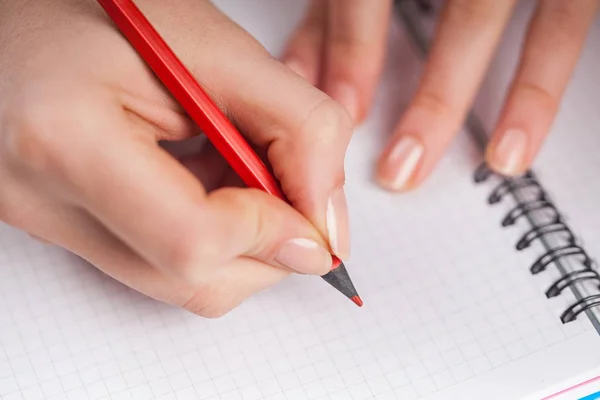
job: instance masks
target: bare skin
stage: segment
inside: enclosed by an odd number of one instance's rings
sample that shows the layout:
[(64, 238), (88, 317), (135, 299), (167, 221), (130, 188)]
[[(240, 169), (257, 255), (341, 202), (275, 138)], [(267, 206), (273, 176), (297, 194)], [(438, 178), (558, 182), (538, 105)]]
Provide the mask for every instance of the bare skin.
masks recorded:
[[(419, 87), (408, 108), (400, 119), (389, 143), (380, 156), (376, 177), (382, 187), (394, 191), (405, 191), (419, 186), (429, 175), (461, 127), (517, 1), (473, 0), (447, 0), (445, 5)], [(599, 0), (540, 0), (529, 24), (519, 65), (488, 147), (486, 157), (490, 166), (498, 172), (509, 176), (522, 173), (531, 165), (549, 131), (589, 30), (600, 4)], [(288, 66), (344, 104), (358, 124), (367, 115), (382, 67), (392, 4), (392, 0), (312, 0), (307, 14), (288, 44), (284, 59)]]
[(351, 118), (343, 107), (271, 57), (259, 43), (206, 0), (185, 0), (170, 4), (166, 13), (163, 0), (144, 0), (136, 2), (227, 115), (267, 157), (292, 204), (287, 204), (260, 191), (244, 189), (212, 146), (179, 161), (158, 145), (159, 141), (183, 141), (197, 134), (192, 124), (93, 0), (0, 0), (0, 220), (40, 238), (74, 252), (114, 278), (147, 295), (207, 317), (221, 316), (252, 294), (278, 282), (292, 272), (323, 275), (331, 266), (331, 251), (345, 259), (349, 251), (343, 160), (352, 129)]

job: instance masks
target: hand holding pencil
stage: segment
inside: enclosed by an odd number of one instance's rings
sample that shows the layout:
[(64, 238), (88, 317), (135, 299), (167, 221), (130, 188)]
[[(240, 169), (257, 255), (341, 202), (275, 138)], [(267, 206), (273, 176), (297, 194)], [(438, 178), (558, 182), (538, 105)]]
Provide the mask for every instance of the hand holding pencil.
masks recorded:
[[(331, 252), (345, 259), (350, 251), (344, 189), (343, 159), (353, 126), (344, 108), (272, 59), (256, 41), (206, 1), (186, 0), (164, 8), (160, 2), (142, 1), (136, 2), (227, 115), (268, 160), (291, 205), (258, 190), (241, 188), (240, 181), (212, 145), (178, 160), (156, 144), (167, 141), (183, 143), (198, 133), (195, 125), (95, 4), (58, 0), (51, 5), (37, 1), (22, 9), (8, 2), (0, 3), (0, 71), (0, 177), (0, 220), (74, 252), (114, 278), (147, 295), (209, 317), (222, 315), (253, 294), (296, 272), (323, 275), (332, 267)], [(16, 39), (6, 33), (21, 30)]]

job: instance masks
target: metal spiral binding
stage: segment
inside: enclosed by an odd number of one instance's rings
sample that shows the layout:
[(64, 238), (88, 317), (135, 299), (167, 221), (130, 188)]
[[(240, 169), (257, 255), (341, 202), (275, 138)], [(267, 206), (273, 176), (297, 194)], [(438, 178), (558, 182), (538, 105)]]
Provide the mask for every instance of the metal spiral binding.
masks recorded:
[[(564, 273), (562, 277), (554, 282), (545, 292), (547, 298), (559, 296), (564, 290), (579, 282), (586, 281), (594, 282), (600, 291), (600, 275), (594, 268), (594, 263), (583, 248), (578, 244), (575, 236), (533, 173), (529, 171), (520, 177), (509, 179), (504, 178), (492, 191), (488, 198), (488, 203), (492, 205), (499, 203), (509, 194), (518, 199), (517, 205), (506, 214), (501, 223), (504, 228), (515, 224), (521, 219), (541, 210), (547, 214), (542, 223), (532, 218), (527, 218), (531, 227), (527, 232), (520, 237), (515, 246), (518, 251), (529, 248), (533, 242), (542, 240), (549, 235), (554, 235), (560, 239), (560, 244), (549, 248), (530, 266), (530, 273), (535, 274), (543, 272), (551, 265), (559, 263), (566, 258), (575, 258), (579, 260), (580, 269)], [(559, 317), (564, 324), (575, 320), (579, 314), (600, 305), (600, 294), (583, 297), (569, 307)], [(483, 164), (475, 171), (474, 179), (477, 184), (488, 180), (494, 174)], [(515, 195), (519, 190), (527, 190), (532, 196), (524, 200)]]
[[(522, 251), (530, 247), (536, 241), (541, 243), (546, 250), (532, 265), (530, 270), (533, 275), (543, 272), (551, 265), (555, 265), (561, 276), (544, 292), (548, 298), (559, 296), (566, 288), (571, 288), (577, 300), (561, 314), (560, 318), (563, 323), (574, 321), (580, 314), (600, 305), (600, 294), (586, 296), (580, 292), (575, 285), (584, 281), (594, 282), (600, 291), (600, 274), (593, 269), (593, 262), (586, 252), (577, 242), (576, 238), (534, 174), (530, 171), (518, 178), (504, 179), (492, 192), (488, 198), (489, 204), (496, 204), (501, 202), (505, 196), (509, 195), (517, 201), (517, 206), (508, 212), (501, 222), (503, 227), (511, 226), (523, 219), (528, 221), (531, 228), (519, 238), (515, 246), (518, 251)], [(406, 31), (410, 35), (417, 50), (424, 56), (428, 53), (430, 42), (426, 33), (418, 22), (419, 16), (433, 15), (435, 7), (429, 0), (395, 0), (395, 7), (404, 24)], [(476, 116), (471, 111), (465, 120), (472, 137), (482, 150), (486, 147), (488, 138), (482, 125)], [(485, 181), (493, 174), (484, 163), (475, 171), (474, 179), (477, 184)], [(579, 258), (581, 268), (573, 271), (569, 268), (565, 268), (567, 258)], [(550, 236), (562, 239), (558, 245), (551, 245)], [(534, 217), (538, 213), (546, 215), (542, 221)], [(526, 192), (531, 196), (523, 196)]]

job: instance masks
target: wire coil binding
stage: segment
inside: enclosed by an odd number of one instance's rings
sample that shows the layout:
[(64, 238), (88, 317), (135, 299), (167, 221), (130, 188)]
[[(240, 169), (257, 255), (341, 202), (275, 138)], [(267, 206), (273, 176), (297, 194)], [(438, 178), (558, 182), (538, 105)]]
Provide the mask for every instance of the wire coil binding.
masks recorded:
[[(585, 281), (592, 282), (600, 291), (600, 275), (593, 267), (593, 262), (584, 249), (577, 243), (577, 239), (559, 212), (534, 174), (529, 171), (518, 178), (505, 179), (489, 194), (488, 201), (490, 205), (500, 203), (508, 194), (516, 200), (517, 205), (506, 214), (502, 221), (502, 227), (513, 226), (523, 219), (527, 220), (531, 228), (519, 238), (515, 246), (518, 252), (527, 249), (535, 242), (541, 242), (546, 250), (531, 266), (529, 271), (533, 274), (541, 273), (554, 264), (561, 275), (545, 292), (547, 298), (559, 296), (566, 288), (571, 288), (577, 300), (562, 313), (560, 318), (563, 323), (574, 321), (580, 314), (600, 305), (600, 294), (583, 296), (574, 286)], [(420, 27), (411, 22), (414, 14), (433, 15), (435, 7), (430, 0), (394, 0), (407, 29), (419, 51), (425, 56), (428, 51), (429, 41)], [(477, 118), (468, 117), (467, 126), (480, 146), (485, 146), (488, 138)], [(484, 163), (474, 172), (474, 179), (477, 184), (486, 181), (494, 174)], [(572, 271), (563, 269), (562, 262), (568, 258), (578, 259), (578, 269)], [(549, 237), (560, 238), (558, 246), (549, 244)], [(409, 11), (410, 7), (402, 8), (402, 4), (412, 3), (416, 8)], [(545, 217), (542, 222), (533, 216), (543, 212)], [(529, 193), (526, 197), (519, 196), (524, 192)]]
[[(519, 177), (508, 179), (504, 178), (492, 191), (488, 197), (488, 203), (492, 205), (500, 203), (508, 195), (512, 196), (517, 205), (509, 211), (501, 221), (501, 226), (506, 227), (517, 224), (521, 219), (527, 219), (531, 228), (519, 238), (515, 246), (517, 251), (528, 249), (534, 242), (540, 241), (546, 244), (546, 251), (531, 266), (529, 271), (533, 274), (543, 273), (549, 266), (554, 265), (568, 258), (577, 260), (578, 269), (561, 273), (561, 277), (551, 284), (545, 293), (547, 298), (557, 297), (566, 289), (572, 287), (577, 283), (588, 281), (592, 282), (600, 289), (600, 275), (594, 268), (594, 263), (585, 250), (577, 243), (577, 239), (537, 179), (533, 172), (529, 171)], [(560, 318), (563, 324), (574, 321), (581, 313), (600, 305), (600, 294), (582, 297), (562, 312)], [(478, 184), (486, 181), (494, 174), (485, 163), (477, 168), (474, 174), (474, 181)], [(559, 245), (550, 245), (544, 240), (552, 235), (558, 239)], [(545, 218), (541, 222), (532, 217), (537, 212), (544, 212)], [(515, 194), (521, 191), (526, 191), (529, 195), (525, 200)]]

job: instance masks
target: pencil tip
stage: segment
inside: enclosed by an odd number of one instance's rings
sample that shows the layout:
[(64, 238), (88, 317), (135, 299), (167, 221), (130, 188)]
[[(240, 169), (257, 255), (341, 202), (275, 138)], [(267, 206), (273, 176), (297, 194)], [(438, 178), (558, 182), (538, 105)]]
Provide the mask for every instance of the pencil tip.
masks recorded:
[(363, 306), (363, 302), (359, 295), (351, 297), (351, 299), (358, 307), (362, 307)]
[(321, 277), (326, 281), (335, 288), (360, 307), (364, 304), (363, 303), (355, 288), (344, 264), (340, 261), (338, 261), (333, 269), (328, 273)]

